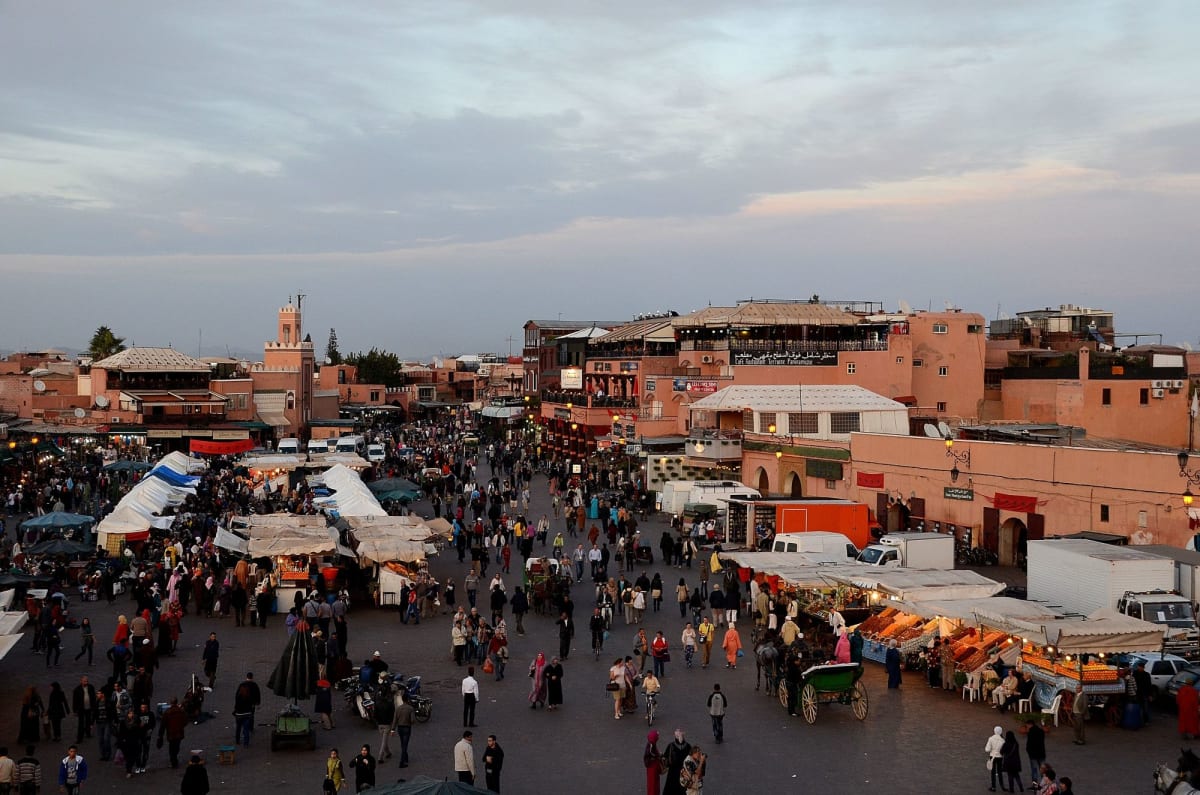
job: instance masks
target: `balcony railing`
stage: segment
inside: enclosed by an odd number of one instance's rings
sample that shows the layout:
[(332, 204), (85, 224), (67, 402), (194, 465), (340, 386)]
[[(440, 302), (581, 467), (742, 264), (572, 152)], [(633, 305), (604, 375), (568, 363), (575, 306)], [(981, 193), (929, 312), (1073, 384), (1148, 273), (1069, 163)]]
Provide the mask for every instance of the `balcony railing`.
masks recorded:
[(760, 353), (791, 353), (851, 351), (888, 351), (888, 340), (788, 340), (780, 341), (748, 339), (744, 340), (734, 339), (728, 347), (733, 352)]
[(740, 460), (742, 455), (742, 443), (740, 437), (724, 436), (699, 436), (694, 430), (685, 443), (685, 452), (688, 457), (715, 461)]
[(579, 391), (547, 391), (541, 393), (541, 402), (564, 405), (570, 403), (576, 408), (587, 408), (590, 396), (592, 408), (637, 408), (640, 402), (635, 398), (626, 398), (610, 396), (598, 396)]

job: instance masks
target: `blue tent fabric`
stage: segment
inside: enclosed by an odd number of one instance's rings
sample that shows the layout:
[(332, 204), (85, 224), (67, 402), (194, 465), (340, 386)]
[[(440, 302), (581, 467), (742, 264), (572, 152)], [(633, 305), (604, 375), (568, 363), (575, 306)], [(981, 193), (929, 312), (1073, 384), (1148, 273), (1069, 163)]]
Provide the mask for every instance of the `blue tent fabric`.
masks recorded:
[(43, 515), (31, 518), (21, 523), (21, 528), (37, 528), (41, 529), (86, 527), (95, 523), (95, 519), (91, 516), (64, 512), (51, 512)]
[(157, 466), (147, 473), (147, 477), (153, 476), (162, 479), (172, 486), (184, 488), (196, 486), (200, 481), (200, 477), (179, 473), (165, 466)]

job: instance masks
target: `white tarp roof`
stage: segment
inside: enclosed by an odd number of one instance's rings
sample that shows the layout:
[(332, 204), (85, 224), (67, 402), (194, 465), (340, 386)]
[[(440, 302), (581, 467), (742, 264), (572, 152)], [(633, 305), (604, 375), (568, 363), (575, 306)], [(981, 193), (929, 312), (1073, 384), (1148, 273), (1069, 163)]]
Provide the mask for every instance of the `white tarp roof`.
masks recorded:
[(362, 563), (381, 563), (389, 561), (416, 562), (425, 559), (425, 546), (422, 540), (408, 540), (392, 538), (373, 538), (366, 541), (360, 541), (357, 550), (357, 556)]
[(1038, 603), (1003, 596), (949, 600), (924, 600), (912, 601), (888, 600), (889, 603), (906, 612), (927, 619), (938, 617), (964, 621), (970, 624), (985, 624), (994, 628), (1007, 631), (1009, 623), (1014, 620), (1030, 620), (1034, 621), (1051, 620), (1058, 618), (1057, 614)]
[(23, 639), (23, 634), (13, 634), (9, 635), (0, 635), (0, 661)]
[(1114, 654), (1161, 650), (1166, 627), (1119, 614), (1109, 610), (1100, 610), (1083, 619), (1060, 619), (1041, 621), (1012, 621), (1012, 631), (1037, 644), (1054, 646), (1059, 654), (1101, 653)]
[(24, 610), (8, 612), (0, 614), (0, 635), (8, 635), (20, 632), (28, 618), (28, 613)]
[(244, 555), (248, 552), (248, 540), (223, 528), (218, 528), (214, 540), (214, 545), (228, 551)]
[(523, 414), (526, 409), (522, 406), (487, 406), (483, 408), (481, 413), (483, 417), (494, 418), (511, 418)]
[(865, 589), (881, 591), (904, 601), (915, 601), (943, 599), (947, 600), (990, 597), (1005, 591), (1006, 585), (968, 570), (924, 570), (862, 566), (852, 567), (839, 567), (839, 571), (830, 573), (829, 577), (835, 581)]
[(386, 562), (391, 560), (409, 562), (425, 559), (425, 548), (424, 541), (436, 534), (418, 516), (404, 516), (362, 517), (346, 517), (346, 522), (358, 542), (357, 553), (361, 562), (366, 563)]
[(304, 456), (285, 454), (278, 454), (274, 455), (264, 455), (241, 458), (240, 464), (250, 469), (259, 470), (267, 470), (280, 469), (290, 471), (306, 465), (306, 460)]
[(333, 527), (296, 527), (288, 529), (277, 527), (266, 531), (270, 535), (251, 535), (247, 548), (248, 553), (252, 558), (282, 555), (337, 554), (349, 557), (355, 557), (354, 551), (339, 543), (337, 529)]

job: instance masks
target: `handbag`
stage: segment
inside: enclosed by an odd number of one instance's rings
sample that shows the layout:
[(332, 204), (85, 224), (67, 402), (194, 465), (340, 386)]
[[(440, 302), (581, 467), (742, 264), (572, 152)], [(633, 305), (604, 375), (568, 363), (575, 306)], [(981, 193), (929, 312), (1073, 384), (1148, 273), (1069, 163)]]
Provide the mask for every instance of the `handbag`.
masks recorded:
[(611, 692), (617, 692), (621, 690), (620, 684), (615, 681), (610, 680), (606, 686), (606, 691)]
[(744, 654), (744, 650), (739, 648), (736, 655), (739, 659), (745, 656)]
[(671, 662), (671, 656), (669, 650), (667, 650), (662, 653), (661, 658), (662, 662)]

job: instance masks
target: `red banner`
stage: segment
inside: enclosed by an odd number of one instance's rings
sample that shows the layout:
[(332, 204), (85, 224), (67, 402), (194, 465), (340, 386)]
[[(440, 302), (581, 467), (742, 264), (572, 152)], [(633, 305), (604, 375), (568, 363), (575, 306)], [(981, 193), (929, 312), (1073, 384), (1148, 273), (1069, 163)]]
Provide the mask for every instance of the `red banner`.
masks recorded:
[(255, 442), (250, 439), (227, 441), (211, 441), (192, 439), (190, 443), (190, 452), (208, 455), (233, 455), (250, 451), (256, 447)]
[(1037, 498), (1017, 495), (1011, 495), (1000, 493), (996, 493), (992, 499), (993, 505), (996, 509), (1024, 513), (1037, 513)]
[(885, 478), (883, 473), (874, 473), (856, 472), (856, 483), (858, 487), (880, 490), (884, 489)]

